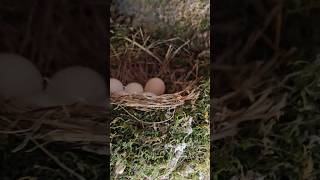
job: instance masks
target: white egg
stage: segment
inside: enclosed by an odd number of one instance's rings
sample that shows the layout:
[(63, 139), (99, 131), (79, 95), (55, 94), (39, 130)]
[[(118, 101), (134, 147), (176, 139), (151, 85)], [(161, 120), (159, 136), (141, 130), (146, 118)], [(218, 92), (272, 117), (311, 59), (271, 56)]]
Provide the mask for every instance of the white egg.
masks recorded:
[(117, 79), (113, 78), (110, 78), (110, 94), (115, 93), (119, 91), (123, 91), (124, 89), (122, 82)]
[(42, 90), (42, 79), (41, 74), (34, 64), (25, 58), (19, 55), (6, 53), (7, 54), (0, 54), (0, 96), (6, 99), (11, 98), (16, 98), (29, 96)]
[(131, 82), (133, 83), (129, 83), (125, 88), (125, 92), (129, 93), (130, 94), (138, 94), (143, 92), (143, 86), (140, 84), (136, 82)]
[(159, 78), (152, 78), (148, 80), (145, 86), (144, 90), (145, 92), (149, 92), (153, 93), (157, 95), (161, 95), (164, 94), (165, 90), (165, 83)]
[(101, 75), (92, 69), (80, 66), (72, 66), (74, 67), (69, 67), (55, 73), (49, 81), (47, 86), (46, 91), (49, 95), (57, 99), (60, 103), (67, 104), (82, 102), (86, 103), (87, 102), (91, 102), (99, 100), (102, 100), (106, 99), (106, 85), (105, 81)]

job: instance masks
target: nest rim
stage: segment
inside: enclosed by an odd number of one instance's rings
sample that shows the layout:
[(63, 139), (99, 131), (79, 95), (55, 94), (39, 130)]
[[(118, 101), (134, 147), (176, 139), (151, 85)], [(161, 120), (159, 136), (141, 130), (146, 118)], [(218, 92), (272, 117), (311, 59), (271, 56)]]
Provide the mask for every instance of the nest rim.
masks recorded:
[(189, 101), (190, 100), (195, 100), (198, 98), (199, 94), (199, 90), (196, 85), (199, 81), (199, 79), (198, 79), (191, 82), (190, 83), (185, 89), (174, 93), (170, 93), (159, 95), (152, 96), (147, 94), (142, 93), (140, 94), (124, 94), (126, 95), (118, 94), (111, 94), (110, 99), (110, 104), (115, 105), (128, 107), (132, 107), (136, 109), (147, 111), (153, 109), (173, 109), (185, 104), (185, 102)]

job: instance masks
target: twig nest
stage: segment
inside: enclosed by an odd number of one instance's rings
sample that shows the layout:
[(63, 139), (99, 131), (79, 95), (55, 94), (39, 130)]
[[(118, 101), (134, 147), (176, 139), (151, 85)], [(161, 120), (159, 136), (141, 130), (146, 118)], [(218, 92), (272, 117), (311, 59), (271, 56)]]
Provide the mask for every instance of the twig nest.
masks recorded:
[(158, 78), (152, 78), (148, 80), (145, 86), (144, 90), (145, 92), (149, 92), (154, 94), (156, 95), (160, 95), (164, 94), (165, 90), (165, 84), (162, 79)]
[(114, 78), (110, 78), (110, 94), (119, 92), (124, 90), (124, 88), (122, 82), (117, 79)]
[(125, 88), (125, 92), (129, 93), (130, 94), (139, 94), (143, 92), (143, 86), (140, 84), (136, 82), (131, 82), (133, 83), (129, 83)]
[(34, 64), (33, 65), (30, 61), (23, 57), (15, 54), (11, 54), (0, 54), (0, 96), (6, 99), (11, 98), (16, 98), (29, 96), (38, 92), (42, 91), (42, 79), (41, 74)]
[(106, 98), (106, 85), (105, 81), (101, 75), (95, 71), (85, 67), (79, 66), (75, 66), (66, 68), (54, 74), (52, 78), (49, 80), (48, 85), (46, 92), (51, 96), (59, 100), (59, 103), (67, 104), (81, 102), (87, 103), (88, 102), (95, 102)]

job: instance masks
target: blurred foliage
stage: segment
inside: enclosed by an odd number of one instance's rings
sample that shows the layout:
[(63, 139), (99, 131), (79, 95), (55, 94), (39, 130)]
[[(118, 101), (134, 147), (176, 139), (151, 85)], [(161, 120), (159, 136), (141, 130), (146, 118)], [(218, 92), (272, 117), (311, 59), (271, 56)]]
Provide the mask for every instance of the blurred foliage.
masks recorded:
[(259, 173), (259, 178), (270, 179), (319, 179), (320, 175), (319, 173), (320, 157), (318, 154), (320, 139), (319, 129), (320, 127), (319, 119), (320, 105), (319, 107), (320, 91), (320, 69), (319, 58), (313, 62), (299, 61), (288, 67), (292, 73), (288, 75), (288, 80), (286, 89), (289, 93), (289, 100), (283, 116), (279, 120), (271, 119), (264, 121), (259, 121), (242, 124), (240, 133), (235, 137), (216, 142), (215, 163), (213, 171), (215, 179), (227, 179), (232, 177), (248, 177), (247, 172), (254, 172)]

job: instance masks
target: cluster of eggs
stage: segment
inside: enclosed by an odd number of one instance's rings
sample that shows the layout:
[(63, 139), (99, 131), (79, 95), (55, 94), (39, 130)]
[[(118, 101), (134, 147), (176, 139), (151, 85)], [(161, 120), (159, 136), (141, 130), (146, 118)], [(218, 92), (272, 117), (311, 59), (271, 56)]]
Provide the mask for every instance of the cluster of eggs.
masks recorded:
[(106, 83), (103, 77), (97, 72), (89, 68), (80, 66), (74, 66), (68, 67), (57, 72), (48, 80), (46, 88), (42, 84), (44, 79), (36, 66), (27, 59), (19, 55), (6, 53), (7, 54), (0, 54), (0, 98), (5, 99), (14, 99), (27, 105), (41, 107), (46, 107), (71, 104), (76, 103), (84, 103), (90, 105), (103, 105), (106, 97)]
[(120, 95), (139, 94), (143, 94), (153, 96), (161, 95), (164, 94), (165, 90), (165, 84), (162, 79), (156, 77), (148, 80), (144, 87), (140, 84), (136, 82), (132, 82), (124, 86), (122, 82), (117, 79), (113, 78), (110, 79), (110, 94)]

